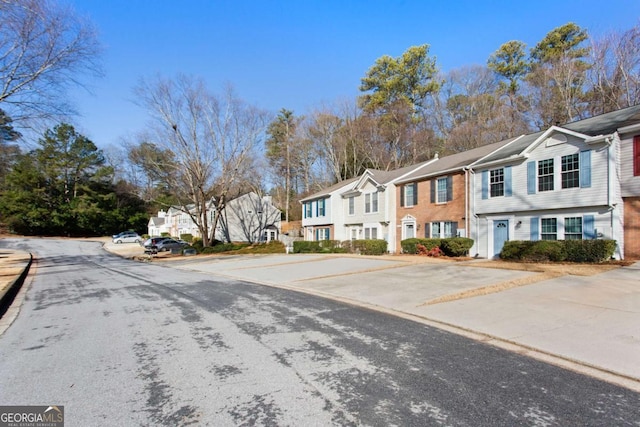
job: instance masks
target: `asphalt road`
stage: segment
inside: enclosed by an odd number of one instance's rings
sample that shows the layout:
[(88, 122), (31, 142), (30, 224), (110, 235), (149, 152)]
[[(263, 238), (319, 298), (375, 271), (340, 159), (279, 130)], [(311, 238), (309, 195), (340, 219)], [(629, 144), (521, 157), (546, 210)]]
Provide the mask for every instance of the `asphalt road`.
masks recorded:
[(105, 253), (97, 243), (66, 240), (0, 240), (0, 245), (33, 252), (37, 260), (24, 304), (13, 325), (0, 338), (0, 405), (64, 405), (67, 426), (106, 425), (394, 425), (511, 426), (515, 425), (566, 426), (638, 425), (640, 421), (640, 394), (620, 387), (418, 323), (300, 293), (161, 266), (128, 261)]

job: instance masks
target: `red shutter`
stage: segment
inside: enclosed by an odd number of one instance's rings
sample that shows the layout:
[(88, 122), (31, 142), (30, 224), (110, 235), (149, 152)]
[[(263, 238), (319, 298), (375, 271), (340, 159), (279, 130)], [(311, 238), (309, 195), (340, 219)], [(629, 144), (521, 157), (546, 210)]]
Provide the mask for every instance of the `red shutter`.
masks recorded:
[(634, 136), (633, 143), (633, 166), (634, 176), (640, 176), (640, 135), (638, 136)]

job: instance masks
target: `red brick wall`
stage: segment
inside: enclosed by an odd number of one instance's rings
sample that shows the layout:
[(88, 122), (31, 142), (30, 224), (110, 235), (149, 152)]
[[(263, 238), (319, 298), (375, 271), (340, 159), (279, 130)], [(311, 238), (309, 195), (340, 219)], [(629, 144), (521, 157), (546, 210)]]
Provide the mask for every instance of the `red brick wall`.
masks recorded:
[(624, 255), (625, 259), (640, 259), (640, 197), (631, 197), (627, 198), (624, 198)]
[[(396, 192), (397, 213), (396, 224), (401, 225), (402, 218), (407, 215), (411, 215), (416, 218), (416, 222), (419, 228), (416, 233), (417, 237), (422, 238), (425, 234), (424, 228), (426, 223), (441, 221), (446, 221), (457, 222), (458, 229), (465, 229), (465, 177), (464, 173), (453, 174), (453, 200), (449, 202), (437, 204), (430, 201), (431, 195), (431, 180), (427, 180), (418, 182), (418, 204), (412, 207), (400, 207), (400, 191), (403, 191), (403, 185), (398, 186)], [(396, 247), (399, 251), (402, 238), (402, 231), (399, 227), (397, 230)]]

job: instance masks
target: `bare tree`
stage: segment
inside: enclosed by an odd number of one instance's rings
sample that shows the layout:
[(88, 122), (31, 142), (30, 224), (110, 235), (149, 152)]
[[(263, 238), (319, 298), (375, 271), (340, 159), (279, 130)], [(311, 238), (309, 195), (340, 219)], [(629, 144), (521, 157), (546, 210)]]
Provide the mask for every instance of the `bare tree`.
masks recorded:
[(230, 242), (235, 238), (251, 243), (260, 242), (266, 230), (271, 227), (277, 228), (280, 221), (281, 212), (272, 205), (270, 196), (251, 191), (228, 202), (224, 213), (219, 223), (219, 228), (225, 240)]
[(0, 0), (0, 106), (8, 112), (15, 121), (25, 123), (29, 120), (59, 118), (73, 113), (73, 109), (66, 100), (64, 95), (67, 89), (79, 86), (85, 87), (82, 80), (87, 74), (95, 76), (101, 75), (101, 69), (98, 60), (101, 49), (93, 26), (87, 21), (82, 19), (70, 8), (49, 0)]
[(601, 39), (592, 42), (591, 51), (591, 61), (592, 67), (589, 71), (589, 78), (591, 89), (589, 93), (589, 109), (591, 114), (600, 114), (635, 105), (640, 103), (640, 24), (624, 32), (615, 32), (605, 36)]
[[(174, 163), (165, 167), (165, 176), (168, 190), (179, 201), (182, 211), (189, 214), (201, 233), (204, 246), (208, 246), (216, 228), (216, 223), (225, 209), (227, 201), (239, 193), (251, 173), (251, 168), (257, 155), (255, 151), (262, 140), (266, 126), (266, 114), (236, 98), (230, 87), (222, 99), (210, 93), (201, 79), (181, 75), (173, 80), (159, 77), (150, 82), (142, 81), (135, 90), (141, 104), (146, 106), (154, 119), (157, 139), (154, 143), (158, 149), (170, 152)], [(213, 209), (216, 213), (211, 217)]]

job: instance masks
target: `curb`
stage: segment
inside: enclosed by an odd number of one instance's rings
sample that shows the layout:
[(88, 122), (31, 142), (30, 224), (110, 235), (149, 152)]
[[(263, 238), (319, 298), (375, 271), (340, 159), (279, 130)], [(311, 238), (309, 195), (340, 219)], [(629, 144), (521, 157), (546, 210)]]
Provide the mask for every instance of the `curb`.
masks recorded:
[(11, 284), (4, 290), (2, 295), (0, 295), (0, 318), (5, 314), (10, 307), (23, 284), (29, 272), (31, 266), (33, 262), (33, 255), (29, 252), (29, 259), (26, 265), (21, 274), (16, 277)]

